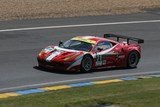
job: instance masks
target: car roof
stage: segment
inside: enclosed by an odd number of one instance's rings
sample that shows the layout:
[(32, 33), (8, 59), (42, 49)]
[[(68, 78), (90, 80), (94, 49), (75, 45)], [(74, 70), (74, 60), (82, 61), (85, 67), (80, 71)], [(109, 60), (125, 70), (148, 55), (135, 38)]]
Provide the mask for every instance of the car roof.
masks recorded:
[(115, 43), (117, 43), (117, 42), (112, 40), (101, 37), (93, 36), (78, 36), (74, 37), (70, 40), (77, 40), (89, 43), (96, 44), (100, 41), (107, 41)]

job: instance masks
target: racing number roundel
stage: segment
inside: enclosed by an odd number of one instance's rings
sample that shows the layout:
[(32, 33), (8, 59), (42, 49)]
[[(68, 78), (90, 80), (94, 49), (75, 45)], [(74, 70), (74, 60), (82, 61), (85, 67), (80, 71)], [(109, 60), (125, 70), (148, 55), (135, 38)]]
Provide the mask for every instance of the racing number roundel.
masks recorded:
[(97, 55), (96, 58), (96, 66), (101, 66), (106, 64), (105, 57), (104, 59), (103, 55)]

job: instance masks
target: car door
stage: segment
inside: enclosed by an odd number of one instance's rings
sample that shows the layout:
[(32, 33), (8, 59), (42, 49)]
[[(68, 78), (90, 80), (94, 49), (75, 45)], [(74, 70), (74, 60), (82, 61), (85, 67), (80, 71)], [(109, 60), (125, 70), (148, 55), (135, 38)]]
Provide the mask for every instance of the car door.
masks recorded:
[(107, 41), (102, 41), (98, 43), (95, 48), (96, 55), (95, 66), (98, 67), (111, 67), (115, 65), (115, 62), (117, 53), (115, 53), (111, 50), (113, 50), (115, 46), (113, 46), (113, 44), (111, 42)]

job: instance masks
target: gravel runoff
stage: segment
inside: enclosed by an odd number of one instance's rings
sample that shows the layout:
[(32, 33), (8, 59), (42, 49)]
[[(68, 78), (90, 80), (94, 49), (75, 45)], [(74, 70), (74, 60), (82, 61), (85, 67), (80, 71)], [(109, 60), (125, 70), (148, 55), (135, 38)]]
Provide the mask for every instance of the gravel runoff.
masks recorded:
[(86, 16), (103, 15), (122, 14), (127, 14), (139, 12), (143, 12), (144, 9), (153, 8), (159, 8), (160, 6), (160, 0), (0, 0), (0, 20), (4, 20), (21, 19), (30, 19), (45, 18), (49, 18), (68, 17)]

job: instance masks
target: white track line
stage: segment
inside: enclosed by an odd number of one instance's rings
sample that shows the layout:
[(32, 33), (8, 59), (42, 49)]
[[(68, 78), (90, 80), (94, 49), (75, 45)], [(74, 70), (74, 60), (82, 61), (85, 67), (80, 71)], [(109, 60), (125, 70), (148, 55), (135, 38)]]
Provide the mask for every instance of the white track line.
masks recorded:
[(32, 88), (45, 86), (50, 85), (60, 84), (64, 83), (62, 84), (66, 83), (73, 82), (88, 81), (101, 79), (113, 78), (120, 77), (132, 76), (141, 75), (146, 75), (160, 73), (160, 71), (151, 71), (149, 72), (136, 73), (124, 74), (115, 75), (105, 76), (94, 77), (86, 78), (75, 79), (67, 80), (59, 81), (51, 82), (43, 83), (28, 85), (18, 86), (14, 87), (4, 88), (0, 89), (0, 92), (4, 91), (8, 91), (9, 89), (9, 91), (14, 90), (25, 88)]
[(69, 25), (55, 26), (51, 26), (37, 27), (23, 28), (9, 29), (0, 30), (0, 32), (7, 32), (20, 31), (35, 30), (50, 29), (64, 28), (68, 28), (81, 27), (97, 26), (101, 26), (112, 25), (120, 25), (129, 24), (133, 24), (148, 23), (154, 23), (158, 22), (156, 23), (160, 22), (160, 20), (147, 20), (143, 21), (136, 21), (122, 22), (117, 22), (105, 23), (101, 23), (87, 24), (83, 24), (73, 25)]

